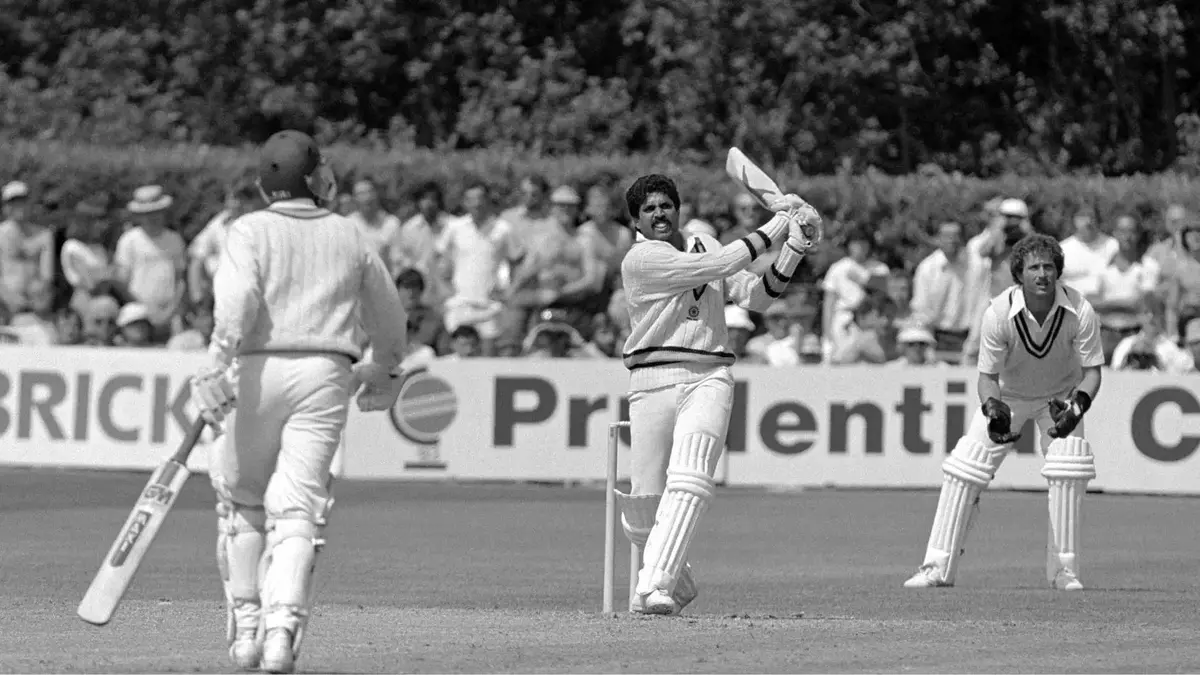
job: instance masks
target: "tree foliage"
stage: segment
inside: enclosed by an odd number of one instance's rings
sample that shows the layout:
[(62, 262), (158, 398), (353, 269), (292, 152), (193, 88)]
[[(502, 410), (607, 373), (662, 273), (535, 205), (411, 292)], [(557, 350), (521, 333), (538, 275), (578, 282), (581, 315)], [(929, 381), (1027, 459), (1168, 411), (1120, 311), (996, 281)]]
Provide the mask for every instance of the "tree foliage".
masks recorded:
[(1200, 85), (1200, 3), (1177, 0), (1056, 0), (1039, 4), (1011, 0), (613, 0), (553, 2), (441, 0), (129, 0), (0, 0), (0, 128), (11, 136), (121, 144), (162, 141), (231, 145), (258, 141), (281, 126), (303, 127), (331, 140), (392, 148), (471, 149), (487, 147), (547, 155), (666, 153), (692, 161), (710, 161), (734, 143), (767, 162), (808, 174), (867, 170), (909, 174), (928, 164), (976, 175), (1061, 173), (1079, 171), (1126, 174), (1200, 165), (1195, 107)]

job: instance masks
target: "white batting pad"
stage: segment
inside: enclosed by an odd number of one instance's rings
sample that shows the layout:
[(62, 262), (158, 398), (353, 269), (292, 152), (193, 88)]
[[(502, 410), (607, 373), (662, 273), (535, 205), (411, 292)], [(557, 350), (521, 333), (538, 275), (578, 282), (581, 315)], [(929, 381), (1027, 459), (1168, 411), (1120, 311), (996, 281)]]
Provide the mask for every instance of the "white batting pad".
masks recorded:
[(297, 658), (311, 610), (313, 581), (317, 557), (326, 542), (322, 537), (324, 524), (297, 518), (275, 520), (269, 523), (266, 550), (261, 562), (262, 590), (264, 613), (262, 629), (264, 633), (275, 628), (287, 628), (293, 636), (293, 653)]
[(1047, 580), (1053, 582), (1060, 568), (1065, 567), (1079, 577), (1078, 559), (1082, 521), (1082, 503), (1088, 482), (1096, 477), (1094, 458), (1088, 442), (1081, 437), (1069, 436), (1053, 441), (1048, 445), (1042, 475), (1047, 479), (1049, 487), (1048, 494), (1049, 528), (1047, 558)]
[(700, 519), (715, 495), (715, 485), (708, 468), (721, 449), (715, 436), (701, 433), (685, 435), (673, 449), (668, 467), (666, 487), (656, 515), (656, 522), (644, 547), (643, 564), (636, 591), (640, 595), (645, 595), (657, 588), (669, 594), (673, 592), (686, 559), (689, 547)]
[(662, 495), (657, 494), (647, 495), (627, 495), (618, 491), (614, 491), (621, 514), (622, 527), (629, 541), (640, 548), (644, 547), (655, 522), (656, 515)]
[(239, 630), (257, 630), (261, 612), (260, 595), (259, 562), (264, 550), (266, 538), (266, 516), (263, 508), (239, 506), (219, 497), (216, 509), (218, 516), (217, 561), (225, 592), (227, 609), (227, 638), (231, 643)]
[(981, 494), (992, 479), (1003, 455), (989, 452), (987, 446), (963, 437), (943, 464), (944, 479), (927, 549), (925, 564), (941, 568), (943, 582), (953, 583), (957, 564), (968, 533), (975, 519)]

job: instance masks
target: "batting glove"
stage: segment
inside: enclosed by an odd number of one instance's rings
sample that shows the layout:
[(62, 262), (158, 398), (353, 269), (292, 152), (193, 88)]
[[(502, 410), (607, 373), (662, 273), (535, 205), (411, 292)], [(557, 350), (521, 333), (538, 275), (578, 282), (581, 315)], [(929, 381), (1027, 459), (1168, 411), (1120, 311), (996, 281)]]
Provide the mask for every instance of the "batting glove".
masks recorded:
[(1054, 426), (1047, 432), (1051, 438), (1063, 438), (1069, 435), (1077, 427), (1083, 416), (1091, 406), (1091, 398), (1087, 393), (1075, 390), (1065, 399), (1052, 398), (1049, 402), (1049, 410)]
[(213, 363), (203, 368), (194, 375), (190, 383), (191, 395), (197, 406), (201, 417), (213, 428), (219, 430), (220, 424), (237, 404), (237, 386), (233, 368), (215, 359)]
[(1005, 445), (1015, 442), (1020, 438), (1020, 434), (1011, 432), (1012, 416), (1010, 407), (1002, 401), (993, 397), (986, 400), (982, 407), (982, 412), (989, 420), (987, 429), (990, 440), (998, 445)]
[(794, 210), (798, 210), (807, 207), (811, 208), (810, 205), (797, 195), (793, 194), (788, 194), (772, 199), (768, 204), (768, 209), (774, 212), (779, 213), (788, 212)]
[(789, 222), (789, 243), (800, 252), (804, 252), (819, 243), (823, 236), (823, 225), (821, 215), (811, 206), (806, 204), (804, 207), (786, 212)]

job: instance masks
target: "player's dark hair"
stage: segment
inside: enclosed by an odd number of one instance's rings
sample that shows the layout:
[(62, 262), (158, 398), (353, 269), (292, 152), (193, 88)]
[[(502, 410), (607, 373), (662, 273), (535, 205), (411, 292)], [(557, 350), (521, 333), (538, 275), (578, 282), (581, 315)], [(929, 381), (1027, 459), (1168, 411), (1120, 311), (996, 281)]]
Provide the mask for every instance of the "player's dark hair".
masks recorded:
[(475, 340), (479, 340), (480, 336), (477, 330), (473, 326), (467, 325), (461, 325), (454, 330), (450, 335), (451, 340), (465, 337)]
[(1064, 255), (1060, 244), (1053, 237), (1039, 233), (1033, 233), (1025, 236), (1015, 244), (1010, 255), (1010, 273), (1015, 283), (1020, 284), (1024, 269), (1026, 258), (1031, 255), (1046, 255), (1050, 257), (1056, 269), (1057, 273), (1061, 278), (1064, 265)]
[(395, 285), (398, 289), (403, 288), (413, 289), (419, 293), (423, 293), (425, 289), (425, 280), (422, 274), (418, 270), (411, 268), (405, 268), (398, 273), (394, 280)]
[(427, 181), (416, 187), (412, 194), (413, 201), (418, 202), (427, 196), (432, 196), (436, 203), (439, 210), (443, 209), (444, 203), (444, 194), (440, 185), (434, 181)]
[(636, 220), (640, 209), (649, 195), (656, 193), (666, 194), (678, 209), (680, 202), (680, 198), (678, 190), (674, 182), (666, 176), (659, 174), (650, 174), (639, 177), (628, 189), (626, 193), (627, 208), (631, 216)]

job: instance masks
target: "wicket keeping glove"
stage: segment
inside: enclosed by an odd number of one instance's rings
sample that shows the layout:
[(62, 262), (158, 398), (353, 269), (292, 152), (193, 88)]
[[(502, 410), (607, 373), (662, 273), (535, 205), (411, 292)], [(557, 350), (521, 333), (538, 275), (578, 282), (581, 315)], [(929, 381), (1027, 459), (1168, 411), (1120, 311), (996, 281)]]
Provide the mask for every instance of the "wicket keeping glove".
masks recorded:
[(1020, 437), (1020, 433), (1013, 433), (1011, 429), (1012, 419), (1011, 408), (1001, 400), (992, 397), (987, 399), (982, 406), (982, 411), (988, 420), (987, 430), (990, 440), (998, 445), (1006, 445), (1017, 441)]
[(1091, 406), (1091, 398), (1087, 393), (1077, 390), (1071, 393), (1065, 400), (1054, 398), (1049, 401), (1049, 410), (1054, 426), (1047, 432), (1051, 438), (1063, 438), (1069, 435), (1077, 427), (1083, 416)]
[(221, 359), (214, 358), (212, 363), (200, 369), (193, 377), (190, 383), (191, 395), (197, 406), (201, 417), (215, 429), (220, 429), (220, 424), (236, 405), (237, 399), (237, 386), (234, 366), (226, 365)]

